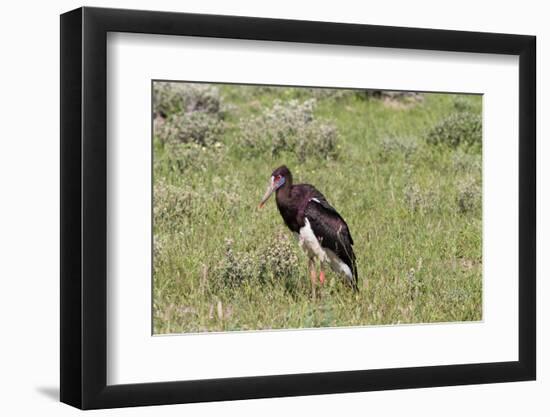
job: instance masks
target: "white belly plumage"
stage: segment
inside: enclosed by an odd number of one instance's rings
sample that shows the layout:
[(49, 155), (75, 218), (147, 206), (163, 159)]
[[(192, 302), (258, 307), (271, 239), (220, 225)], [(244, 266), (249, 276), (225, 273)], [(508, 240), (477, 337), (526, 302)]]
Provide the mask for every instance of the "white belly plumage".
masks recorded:
[(352, 273), (348, 265), (347, 265), (330, 249), (322, 246), (312, 230), (309, 220), (305, 217), (305, 225), (300, 229), (300, 233), (298, 234), (299, 244), (309, 258), (317, 258), (322, 263), (329, 263), (330, 266), (335, 272), (343, 274), (349, 279), (353, 279)]

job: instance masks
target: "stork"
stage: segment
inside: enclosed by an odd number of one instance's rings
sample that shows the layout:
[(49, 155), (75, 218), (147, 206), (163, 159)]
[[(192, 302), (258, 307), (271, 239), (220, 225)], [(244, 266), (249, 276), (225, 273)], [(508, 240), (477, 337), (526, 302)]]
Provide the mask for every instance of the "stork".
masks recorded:
[(319, 281), (321, 285), (325, 282), (324, 268), (327, 264), (337, 273), (344, 277), (347, 283), (356, 291), (358, 290), (358, 283), (356, 259), (353, 249), (353, 240), (347, 224), (340, 214), (330, 205), (324, 195), (311, 184), (293, 184), (292, 174), (288, 168), (283, 165), (273, 171), (267, 190), (260, 203), (259, 208), (263, 207), (272, 194), (276, 192), (276, 204), (286, 226), (297, 235), (300, 247), (304, 250), (308, 258), (308, 268), (311, 281), (313, 298), (315, 298), (317, 284), (316, 261), (319, 262)]

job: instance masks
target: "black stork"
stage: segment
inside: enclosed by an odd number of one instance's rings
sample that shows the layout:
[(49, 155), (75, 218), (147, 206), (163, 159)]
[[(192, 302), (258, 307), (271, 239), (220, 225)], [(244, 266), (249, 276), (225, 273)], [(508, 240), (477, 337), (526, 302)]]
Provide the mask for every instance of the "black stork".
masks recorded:
[(293, 184), (292, 175), (289, 169), (283, 165), (273, 171), (267, 190), (260, 203), (261, 209), (274, 191), (276, 195), (276, 203), (279, 211), (287, 227), (297, 235), (301, 247), (309, 258), (308, 265), (311, 280), (313, 297), (315, 297), (317, 282), (315, 267), (316, 259), (319, 263), (320, 269), (319, 280), (322, 286), (325, 280), (323, 268), (327, 264), (336, 272), (343, 276), (354, 290), (358, 291), (358, 283), (356, 259), (353, 249), (353, 240), (347, 224), (340, 214), (330, 205), (324, 195), (313, 186), (309, 184)]

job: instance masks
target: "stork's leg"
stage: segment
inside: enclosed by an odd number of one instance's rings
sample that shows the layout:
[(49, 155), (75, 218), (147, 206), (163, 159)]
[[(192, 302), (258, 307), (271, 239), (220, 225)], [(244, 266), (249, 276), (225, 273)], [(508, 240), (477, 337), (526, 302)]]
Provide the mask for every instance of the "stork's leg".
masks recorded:
[(308, 267), (310, 274), (311, 283), (312, 287), (312, 296), (314, 300), (316, 297), (316, 282), (317, 278), (315, 268), (315, 264), (314, 260), (310, 258), (308, 263)]
[[(324, 285), (325, 279), (325, 274), (323, 270), (323, 262), (320, 262), (319, 265), (319, 281), (320, 288), (321, 290)], [(323, 294), (322, 290), (319, 294), (319, 297), (322, 298)]]

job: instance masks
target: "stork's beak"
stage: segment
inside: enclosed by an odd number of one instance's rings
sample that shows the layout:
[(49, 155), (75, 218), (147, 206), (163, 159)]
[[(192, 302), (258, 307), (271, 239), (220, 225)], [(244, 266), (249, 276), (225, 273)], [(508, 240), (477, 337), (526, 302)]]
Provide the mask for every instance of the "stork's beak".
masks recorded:
[(271, 194), (275, 191), (275, 185), (273, 179), (272, 177), (264, 195), (259, 205), (260, 210), (265, 205), (266, 201), (270, 198)]

